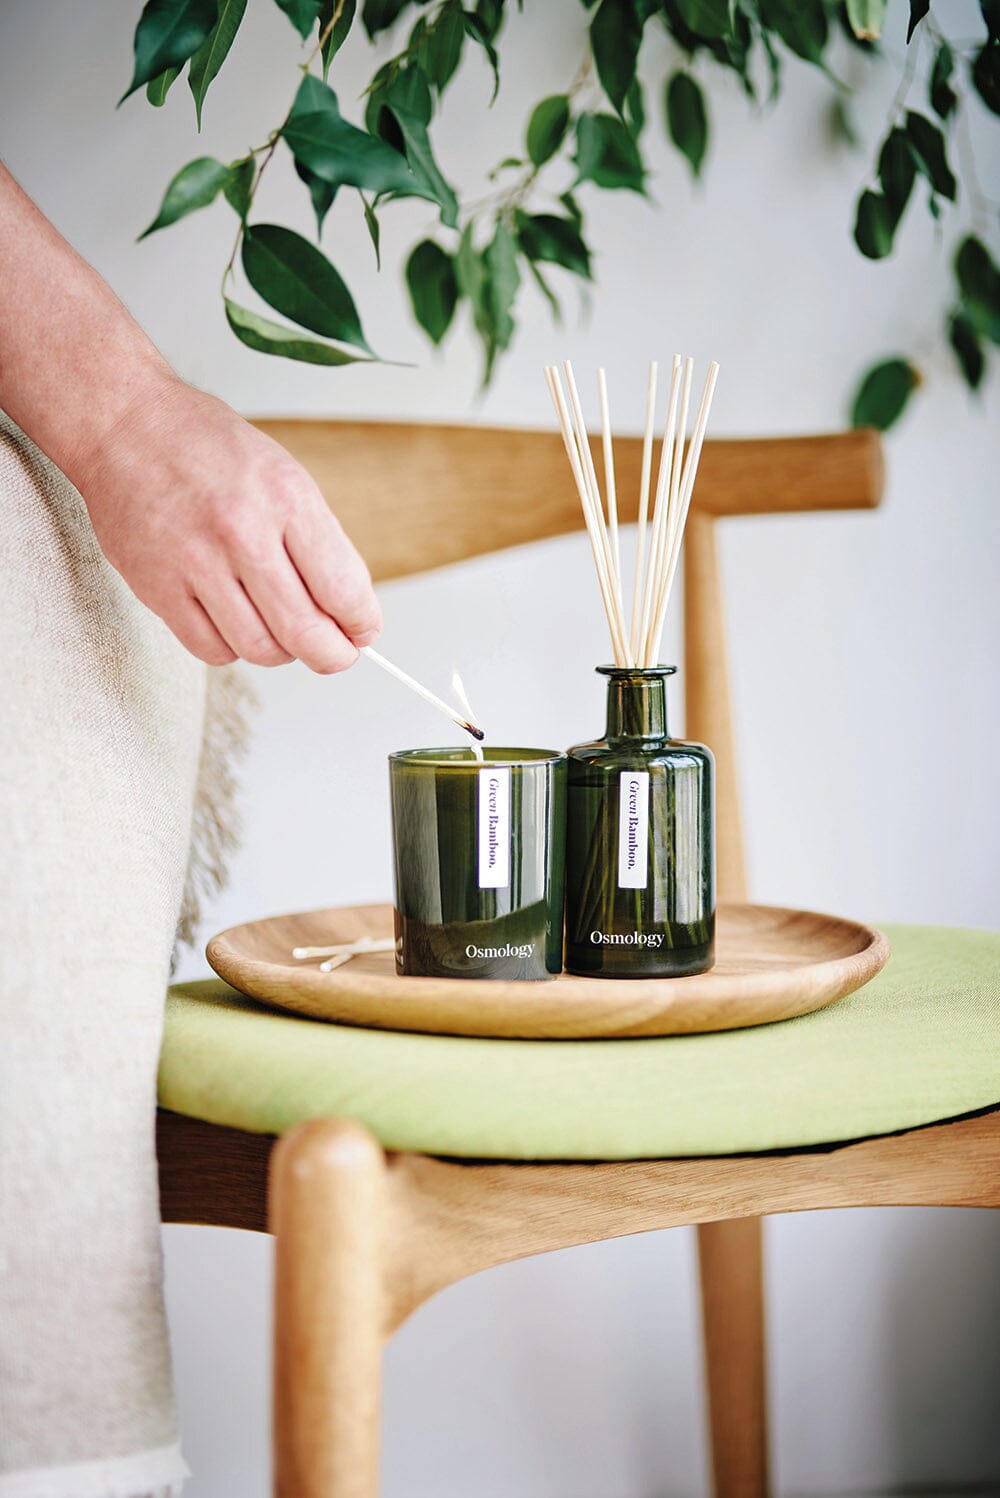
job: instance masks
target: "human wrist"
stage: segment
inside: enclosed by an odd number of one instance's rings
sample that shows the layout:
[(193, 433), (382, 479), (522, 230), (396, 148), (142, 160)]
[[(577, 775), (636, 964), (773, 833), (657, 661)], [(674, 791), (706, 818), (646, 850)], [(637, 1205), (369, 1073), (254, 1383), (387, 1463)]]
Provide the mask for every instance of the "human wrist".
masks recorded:
[(141, 421), (142, 414), (155, 408), (182, 382), (152, 344), (143, 335), (141, 347), (117, 350), (111, 358), (103, 361), (106, 367), (101, 378), (89, 384), (91, 399), (67, 421), (63, 421), (62, 430), (47, 450), (48, 454), (87, 500), (96, 478), (113, 457), (116, 444), (130, 441), (129, 434)]

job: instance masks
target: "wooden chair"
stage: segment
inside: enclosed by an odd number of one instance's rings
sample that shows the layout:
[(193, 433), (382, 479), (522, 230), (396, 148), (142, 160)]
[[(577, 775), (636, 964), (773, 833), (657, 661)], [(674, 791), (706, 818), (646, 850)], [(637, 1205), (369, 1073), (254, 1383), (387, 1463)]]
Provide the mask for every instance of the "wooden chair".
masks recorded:
[[(767, 1214), (838, 1206), (917, 1204), (1000, 1205), (1000, 1115), (995, 1111), (853, 1143), (764, 1154), (601, 1164), (504, 1164), (387, 1153), (369, 1131), (347, 1117), (301, 1122), (279, 1140), (161, 1110), (158, 1131), (163, 1219), (271, 1231), (276, 1235), (274, 1418), (274, 1492), (281, 1498), (376, 1498), (381, 1346), (415, 1308), (438, 1290), (486, 1267), (566, 1246), (681, 1224), (697, 1224), (714, 1482), (717, 1498), (760, 1498), (768, 1492), (760, 1219)], [(258, 423), (310, 468), (379, 581), (441, 566), (481, 553), (578, 530), (582, 520), (558, 435), (458, 427), (275, 420)], [(854, 432), (826, 437), (707, 443), (684, 547), (687, 733), (714, 746), (718, 764), (718, 862), (720, 899), (739, 900), (746, 896), (724, 644), (715, 526), (723, 516), (874, 507), (882, 494), (882, 458), (876, 433)], [(640, 441), (615, 444), (623, 518), (638, 487)]]

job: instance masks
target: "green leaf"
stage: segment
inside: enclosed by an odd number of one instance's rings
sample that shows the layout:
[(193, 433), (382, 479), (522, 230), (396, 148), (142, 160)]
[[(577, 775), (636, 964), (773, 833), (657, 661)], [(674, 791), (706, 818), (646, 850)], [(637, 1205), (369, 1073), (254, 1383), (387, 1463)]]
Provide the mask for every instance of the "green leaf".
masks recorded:
[(369, 37), (372, 40), (379, 32), (389, 29), (411, 0), (365, 0), (362, 10), (362, 20)]
[(364, 336), (354, 302), (340, 274), (320, 250), (291, 230), (273, 224), (256, 224), (246, 230), (242, 246), (242, 265), (250, 285), (273, 308), (297, 324), (325, 337), (372, 352)]
[(250, 207), (251, 193), (256, 170), (253, 158), (245, 158), (229, 165), (229, 179), (223, 186), (223, 192), (228, 202), (244, 222)]
[(848, 101), (839, 93), (832, 98), (829, 111), (829, 125), (831, 136), (835, 141), (842, 142), (853, 149), (857, 149), (861, 143), (854, 117)]
[(858, 199), (854, 239), (861, 253), (872, 259), (881, 259), (888, 255), (893, 248), (894, 222), (892, 210), (882, 194), (865, 190)]
[(720, 40), (712, 40), (707, 43), (708, 49), (723, 66), (728, 66), (739, 75), (747, 98), (757, 103), (757, 87), (755, 77), (755, 63), (754, 48), (757, 37), (757, 30), (751, 25), (748, 12), (737, 4), (732, 13), (732, 29), (730, 34)]
[(568, 96), (562, 94), (546, 97), (536, 105), (531, 115), (526, 132), (526, 146), (529, 158), (536, 167), (541, 166), (556, 154), (564, 138), (570, 121), (570, 108)]
[(452, 258), (433, 241), (423, 240), (414, 249), (406, 262), (405, 275), (416, 320), (436, 346), (440, 343), (452, 321), (458, 298), (458, 285)]
[(582, 232), (583, 222), (583, 214), (578, 202), (572, 192), (568, 190), (559, 196), (559, 200), (564, 206), (570, 219), (578, 231)]
[(590, 252), (573, 221), (553, 215), (530, 215), (519, 211), (516, 218), (518, 243), (524, 255), (531, 261), (541, 261), (557, 264), (586, 279), (591, 279)]
[(821, 64), (828, 36), (827, 15), (821, 0), (759, 0), (760, 21), (769, 29), (775, 31), (788, 48), (797, 55), (810, 62)]
[(433, 154), (426, 124), (417, 116), (396, 104), (392, 104), (392, 113), (402, 132), (406, 153), (406, 157), (420, 190), (419, 194), (439, 204), (442, 223), (451, 228), (457, 227), (458, 215), (458, 203), (454, 192), (441, 173)]
[(916, 175), (916, 160), (907, 133), (895, 126), (888, 134), (881, 148), (878, 164), (878, 176), (893, 233), (902, 216), (910, 196)]
[(454, 263), (455, 273), (460, 295), (469, 301), (475, 328), (483, 345), (485, 358), (484, 383), (488, 383), (496, 356), (496, 338), (489, 292), (489, 277), (484, 255), (476, 250), (473, 235), (473, 227), (469, 223), (462, 233)]
[(419, 63), (432, 85), (442, 94), (458, 67), (466, 32), (462, 9), (453, 7), (443, 11), (434, 25), (429, 28), (418, 54)]
[(230, 180), (230, 168), (212, 157), (200, 157), (185, 165), (169, 182), (155, 220), (139, 235), (140, 240), (191, 213), (212, 203)]
[(768, 100), (771, 104), (776, 100), (780, 92), (782, 67), (782, 60), (769, 32), (763, 27), (760, 33), (760, 39), (764, 48), (768, 63), (770, 83)]
[(921, 382), (919, 373), (909, 362), (901, 358), (892, 358), (870, 369), (864, 377), (855, 397), (851, 414), (852, 427), (873, 427), (884, 432), (895, 423), (902, 413), (913, 391)]
[(484, 262), (488, 275), (488, 294), (497, 348), (504, 349), (508, 347), (515, 328), (512, 311), (521, 280), (517, 262), (517, 243), (511, 231), (503, 221), (497, 223), (494, 236), (484, 253)]
[(484, 51), (491, 66), (494, 82), (490, 105), (494, 103), (498, 93), (500, 84), (499, 59), (488, 29), (484, 21), (475, 13), (463, 12), (463, 21), (467, 32)]
[(537, 263), (531, 260), (526, 261), (528, 268), (539, 289), (549, 304), (554, 323), (558, 327), (562, 327), (562, 311), (558, 300), (542, 273)]
[(686, 27), (698, 37), (707, 38), (723, 38), (730, 32), (730, 17), (728, 0), (677, 0), (677, 8)]
[(930, 0), (910, 0), (909, 7), (909, 19), (906, 38), (907, 45), (911, 40), (917, 25), (928, 14), (930, 7)]
[(990, 39), (977, 55), (972, 70), (972, 82), (984, 104), (995, 114), (1000, 114), (1000, 42)]
[(303, 40), (307, 37), (318, 19), (321, 4), (321, 0), (276, 0), (278, 7), (288, 18)]
[(604, 114), (582, 114), (576, 122), (576, 162), (579, 182), (590, 181), (605, 189), (628, 189), (644, 193), (645, 170), (635, 142), (625, 125), (616, 117)]
[(854, 36), (863, 41), (874, 41), (881, 37), (888, 0), (846, 0), (846, 14)]
[(171, 67), (166, 69), (146, 85), (146, 94), (148, 102), (158, 108), (163, 106), (170, 88), (181, 71), (180, 67)]
[(635, 76), (626, 96), (624, 112), (625, 123), (633, 137), (637, 141), (644, 127), (646, 118), (643, 89), (639, 77)]
[(666, 118), (671, 139), (689, 162), (695, 177), (699, 177), (708, 142), (708, 123), (704, 100), (700, 87), (689, 74), (679, 71), (668, 82), (665, 98)]
[(948, 331), (950, 344), (958, 360), (965, 381), (972, 390), (978, 389), (981, 384), (985, 370), (985, 355), (976, 330), (967, 316), (959, 310), (953, 314), (950, 320)]
[(246, 11), (247, 0), (219, 0), (218, 19), (204, 42), (192, 58), (188, 77), (189, 85), (195, 102), (198, 129), (201, 130), (203, 102), (209, 87), (217, 75), (230, 50)]
[(366, 128), (373, 134), (384, 140), (401, 154), (406, 150), (401, 130), (393, 115), (393, 107), (397, 105), (418, 118), (427, 126), (431, 122), (434, 106), (429, 84), (423, 70), (414, 64), (393, 73), (391, 64), (386, 64), (375, 76), (369, 89), (365, 115)]
[(951, 50), (946, 42), (942, 42), (935, 56), (929, 80), (929, 99), (932, 107), (941, 119), (946, 120), (952, 113), (958, 101), (950, 82), (954, 69), (954, 62)]
[(300, 161), (294, 160), (296, 174), (307, 187), (317, 222), (317, 237), (321, 237), (326, 216), (333, 204), (339, 189), (320, 177)]
[(957, 193), (957, 184), (946, 158), (944, 137), (939, 129), (926, 117), (914, 111), (906, 111), (906, 132), (920, 171), (928, 180), (935, 192), (950, 200), (954, 200)]
[(202, 44), (216, 20), (217, 0), (147, 0), (139, 19), (134, 38), (134, 70), (132, 79), (119, 105), (138, 88), (172, 67), (181, 67)]
[[(346, 39), (355, 18), (357, 0), (344, 0), (337, 20), (322, 47), (322, 61), (323, 79), (326, 81), (331, 63)], [(319, 30), (322, 35), (333, 18), (339, 0), (322, 0), (319, 18)]]
[(955, 261), (956, 278), (962, 295), (964, 312), (978, 334), (1000, 346), (1000, 273), (986, 246), (976, 236), (967, 236), (959, 247)]
[(472, 223), (469, 223), (462, 232), (457, 253), (454, 262), (455, 272), (460, 294), (469, 300), (473, 307), (474, 314), (483, 300), (483, 292), (486, 282), (487, 274), (482, 255), (475, 248)]
[(227, 297), (225, 301), (226, 317), (231, 329), (239, 340), (253, 350), (298, 361), (328, 366), (340, 366), (360, 362), (374, 362), (371, 357), (357, 354), (306, 337), (272, 320), (261, 316), (239, 305)]
[(380, 244), (380, 227), (373, 205), (366, 200), (363, 194), (359, 194), (363, 206), (365, 222), (375, 253), (377, 271), (381, 271)]
[(601, 0), (590, 27), (590, 42), (598, 76), (606, 94), (615, 109), (622, 113), (626, 97), (636, 75), (636, 69), (643, 29), (634, 0)]
[(281, 132), (296, 160), (332, 186), (349, 185), (378, 193), (393, 192), (402, 195), (427, 196), (404, 158), (378, 138), (350, 124), (341, 117), (335, 92), (313, 75), (307, 75), (300, 86), (291, 112)]
[(398, 107), (415, 116), (426, 126), (430, 124), (434, 109), (433, 101), (427, 79), (422, 69), (413, 65), (399, 71), (393, 76), (384, 92), (384, 98), (390, 109)]
[(490, 42), (495, 41), (503, 22), (504, 14), (504, 0), (477, 0), (474, 13), (476, 19), (479, 23)]

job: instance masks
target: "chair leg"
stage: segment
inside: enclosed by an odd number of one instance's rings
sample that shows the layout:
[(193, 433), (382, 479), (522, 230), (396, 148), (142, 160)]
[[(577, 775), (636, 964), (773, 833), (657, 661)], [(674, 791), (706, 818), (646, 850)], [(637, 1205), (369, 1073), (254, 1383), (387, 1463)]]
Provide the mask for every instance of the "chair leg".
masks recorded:
[(766, 1498), (768, 1491), (762, 1242), (762, 1221), (758, 1217), (699, 1224), (698, 1241), (703, 1327), (715, 1498)]
[(382, 1148), (361, 1125), (347, 1120), (325, 1119), (301, 1123), (275, 1146), (271, 1167), (270, 1224), (275, 1237), (273, 1498), (378, 1498), (378, 1416), (382, 1326), (381, 1218), (385, 1163)]

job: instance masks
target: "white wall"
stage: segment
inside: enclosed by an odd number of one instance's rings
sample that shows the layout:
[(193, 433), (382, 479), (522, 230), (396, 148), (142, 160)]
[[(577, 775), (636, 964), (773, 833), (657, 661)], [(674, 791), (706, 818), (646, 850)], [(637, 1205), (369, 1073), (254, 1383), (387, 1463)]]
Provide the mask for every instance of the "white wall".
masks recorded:
[[(324, 240), (356, 295), (373, 345), (420, 368), (323, 372), (269, 361), (240, 348), (225, 329), (215, 292), (232, 233), (222, 205), (136, 247), (171, 172), (196, 154), (236, 155), (279, 119), (294, 83), (295, 35), (275, 7), (255, 2), (245, 36), (209, 97), (200, 145), (183, 85), (158, 115), (137, 100), (113, 111), (128, 74), (133, 5), (13, 0), (0, 18), (0, 140), (7, 162), (57, 224), (110, 280), (181, 372), (250, 413), (356, 414), (548, 425), (540, 364), (568, 353), (583, 370), (605, 362), (621, 427), (639, 424), (645, 361), (683, 348), (724, 366), (712, 423), (715, 434), (806, 432), (841, 425), (849, 386), (868, 360), (894, 348), (921, 350), (929, 387), (888, 443), (889, 489), (880, 513), (730, 523), (722, 539), (753, 891), (758, 898), (894, 920), (997, 924), (996, 656), (1000, 630), (997, 398), (973, 402), (934, 341), (942, 282), (939, 247), (920, 202), (891, 266), (863, 263), (850, 242), (851, 204), (869, 163), (828, 144), (822, 86), (804, 66), (789, 65), (788, 95), (774, 114), (754, 120), (735, 86), (711, 79), (715, 135), (705, 186), (692, 192), (680, 159), (654, 144), (656, 210), (629, 195), (586, 195), (601, 281), (590, 317), (557, 336), (533, 292), (525, 293), (520, 337), (488, 397), (477, 403), (478, 357), (464, 329), (436, 359), (409, 323), (394, 265), (430, 220), (419, 204), (385, 212), (381, 280), (353, 202), (334, 209)], [(512, 1265), (457, 1287), (418, 1313), (387, 1353), (385, 1467), (386, 1498), (647, 1498), (705, 1491), (691, 1237), (678, 1231)], [(985, 1213), (905, 1211), (805, 1215), (768, 1223), (773, 1409), (778, 1486), (787, 1493), (855, 1492), (910, 1483), (1000, 1482), (995, 1393), (1000, 1377), (1000, 1222)], [(245, 777), (247, 840), (208, 929), (259, 913), (388, 896), (387, 838), (363, 840), (360, 806), (385, 802), (385, 753), (440, 737), (435, 716), (365, 666), (337, 681), (318, 680), (296, 667), (257, 675), (263, 708)], [(508, 738), (560, 746), (593, 732), (603, 719), (592, 663), (606, 654), (584, 541), (572, 538), (383, 587), (386, 650), (430, 679), (459, 664), (479, 711)], [(166, 1232), (169, 1291), (193, 1498), (262, 1498), (266, 1491), (267, 1242), (176, 1227)], [(578, 65), (584, 11), (566, 2), (512, 16), (502, 98), (486, 115), (487, 75), (474, 66), (455, 88), (438, 154), (452, 179), (474, 184), (476, 163), (507, 153), (533, 100), (564, 85)], [(304, 192), (282, 161), (262, 192), (261, 213), (311, 229)], [(874, 136), (885, 117), (896, 70), (887, 64), (870, 80), (857, 109)], [(347, 109), (365, 77), (365, 47), (346, 47), (335, 80)], [(973, 6), (956, 2), (937, 11), (968, 30)]]

